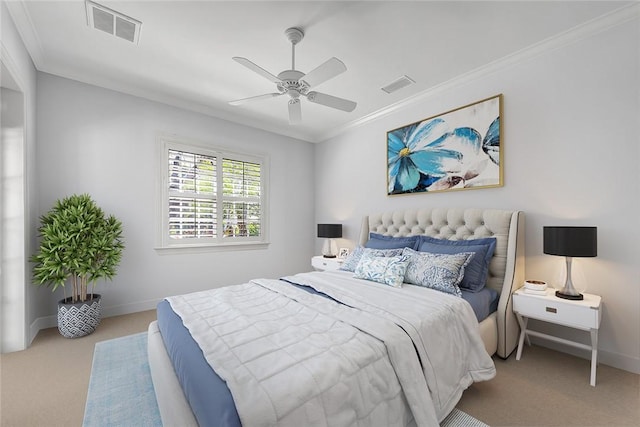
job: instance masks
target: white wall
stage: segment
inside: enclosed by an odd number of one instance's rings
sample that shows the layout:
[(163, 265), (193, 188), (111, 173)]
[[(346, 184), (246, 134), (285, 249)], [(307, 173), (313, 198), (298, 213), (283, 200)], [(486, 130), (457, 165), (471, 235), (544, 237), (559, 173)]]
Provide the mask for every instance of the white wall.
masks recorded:
[[(568, 45), (549, 43), (555, 48), (535, 55), (522, 55), (520, 62), (504, 61), (503, 65), (460, 79), (456, 85), (448, 85), (405, 107), (316, 146), (316, 221), (343, 221), (345, 238), (339, 245), (356, 244), (362, 214), (426, 206), (518, 209), (526, 212), (526, 277), (559, 284), (564, 259), (542, 254), (542, 226), (547, 225), (594, 225), (598, 227), (598, 258), (574, 259), (577, 287), (603, 296), (604, 312), (600, 333), (601, 360), (605, 363), (640, 373), (640, 260), (638, 216), (640, 201), (638, 166), (640, 159), (640, 96), (640, 26), (636, 15), (634, 20), (571, 41)], [(505, 184), (502, 188), (444, 193), (386, 196), (386, 131), (408, 124), (499, 93), (504, 93), (503, 137)], [(587, 334), (578, 331), (553, 328), (557, 334), (587, 342)], [(425, 73), (429, 72), (433, 59), (426, 56)]]
[[(41, 214), (48, 210), (56, 199), (75, 193), (89, 193), (105, 211), (118, 217), (123, 223), (126, 250), (114, 281), (99, 284), (97, 292), (102, 294), (105, 315), (110, 315), (154, 308), (157, 302), (166, 296), (231, 284), (242, 283), (257, 277), (275, 277), (309, 270), (314, 243), (313, 148), (311, 144), (135, 97), (43, 73), (38, 73), (38, 164)], [(193, 140), (242, 151), (267, 153), (270, 157), (270, 173), (269, 192), (270, 246), (265, 249), (179, 254), (154, 251), (155, 242), (157, 181), (160, 175), (160, 166), (157, 162), (158, 132), (174, 134)], [(60, 292), (38, 307), (39, 317), (56, 313), (56, 300), (63, 297)], [(50, 326), (55, 325), (55, 319), (47, 317)]]
[[(3, 206), (2, 229), (8, 232), (2, 234), (3, 259), (0, 280), (2, 304), (11, 304), (10, 310), (3, 312), (0, 330), (4, 331), (1, 340), (1, 351), (11, 351), (24, 349), (29, 344), (27, 325), (36, 317), (31, 307), (36, 290), (28, 285), (31, 279), (28, 257), (37, 243), (33, 226), (37, 221), (37, 189), (35, 180), (36, 118), (36, 70), (27, 51), (9, 14), (4, 1), (0, 1), (0, 57), (2, 64), (2, 84), (14, 92), (3, 91), (3, 97), (9, 98), (2, 103), (11, 101), (11, 105), (4, 112), (10, 112), (19, 124), (9, 131), (5, 129), (11, 136), (11, 141), (3, 141), (2, 157), (10, 155), (12, 164), (9, 172), (6, 168), (3, 173), (1, 197)], [(2, 120), (11, 119), (3, 114)], [(21, 113), (14, 110), (21, 107)], [(5, 218), (4, 214), (9, 214), (10, 218)], [(4, 163), (10, 159), (4, 158)]]

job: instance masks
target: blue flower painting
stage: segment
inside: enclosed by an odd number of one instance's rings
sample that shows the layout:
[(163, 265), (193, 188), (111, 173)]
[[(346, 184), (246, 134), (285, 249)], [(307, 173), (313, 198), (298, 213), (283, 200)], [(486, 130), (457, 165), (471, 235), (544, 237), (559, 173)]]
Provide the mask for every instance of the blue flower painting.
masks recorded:
[(444, 191), (468, 188), (497, 187), (502, 185), (500, 119), (502, 94), (497, 96), (418, 122), (387, 132), (388, 195), (422, 192)]

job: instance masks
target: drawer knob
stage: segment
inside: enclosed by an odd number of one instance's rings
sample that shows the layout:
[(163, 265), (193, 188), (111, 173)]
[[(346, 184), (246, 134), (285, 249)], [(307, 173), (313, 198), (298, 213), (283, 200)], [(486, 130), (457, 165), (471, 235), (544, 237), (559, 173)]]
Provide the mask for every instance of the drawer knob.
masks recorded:
[(552, 313), (557, 313), (557, 309), (552, 307), (546, 307), (546, 311)]

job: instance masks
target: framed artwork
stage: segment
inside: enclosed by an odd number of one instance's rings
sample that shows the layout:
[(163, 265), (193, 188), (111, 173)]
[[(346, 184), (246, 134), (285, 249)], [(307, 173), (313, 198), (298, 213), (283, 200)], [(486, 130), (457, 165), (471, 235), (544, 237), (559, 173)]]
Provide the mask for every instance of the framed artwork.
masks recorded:
[(349, 253), (349, 249), (347, 248), (339, 248), (338, 258), (341, 259), (345, 259), (348, 257)]
[(387, 132), (387, 194), (391, 195), (426, 192), (439, 192), (465, 189), (499, 187), (503, 185), (503, 166), (501, 125), (502, 107), (502, 93), (493, 97), (482, 100)]

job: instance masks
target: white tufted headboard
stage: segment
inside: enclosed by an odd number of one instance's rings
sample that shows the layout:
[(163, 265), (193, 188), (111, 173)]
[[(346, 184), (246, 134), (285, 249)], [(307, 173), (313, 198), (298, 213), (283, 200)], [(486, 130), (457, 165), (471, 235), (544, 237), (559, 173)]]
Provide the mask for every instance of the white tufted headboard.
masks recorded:
[(512, 293), (524, 284), (524, 213), (519, 211), (487, 209), (434, 208), (429, 209), (403, 210), (365, 216), (363, 220), (359, 244), (363, 245), (367, 242), (370, 232), (397, 237), (401, 236), (422, 235), (451, 240), (462, 240), (489, 237), (496, 237), (496, 249), (489, 267), (489, 277), (487, 285), (500, 293), (500, 297), (497, 314), (498, 340), (496, 353), (505, 359), (517, 346), (519, 327), (512, 309)]

